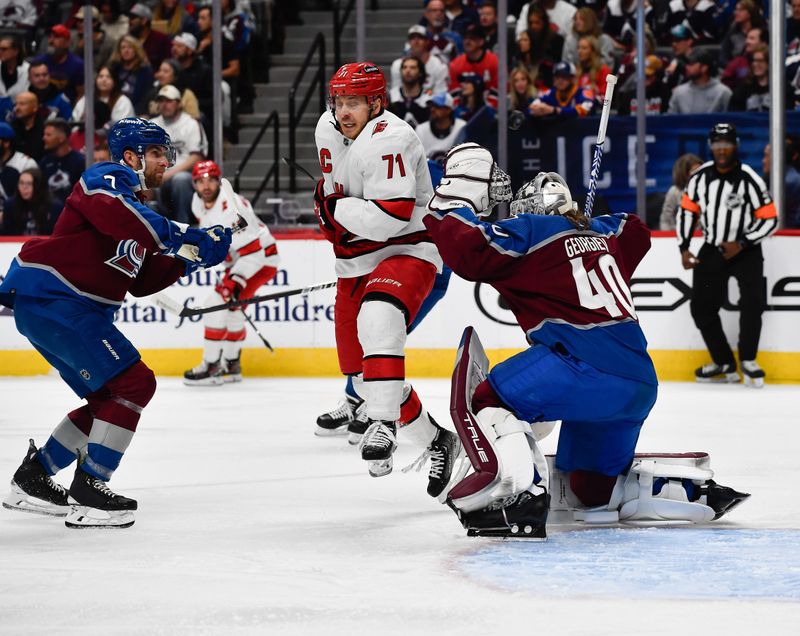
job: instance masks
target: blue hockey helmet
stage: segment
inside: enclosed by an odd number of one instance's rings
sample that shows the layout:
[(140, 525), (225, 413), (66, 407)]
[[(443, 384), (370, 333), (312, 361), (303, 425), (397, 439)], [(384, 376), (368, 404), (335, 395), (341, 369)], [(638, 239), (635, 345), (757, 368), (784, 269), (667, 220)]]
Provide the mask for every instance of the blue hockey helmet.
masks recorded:
[(142, 118), (128, 117), (117, 121), (108, 132), (108, 144), (112, 161), (118, 162), (123, 159), (123, 154), (126, 149), (132, 150), (142, 158), (148, 146), (160, 146), (165, 148), (170, 166), (175, 163), (175, 150), (172, 145), (170, 137), (164, 129), (151, 121)]

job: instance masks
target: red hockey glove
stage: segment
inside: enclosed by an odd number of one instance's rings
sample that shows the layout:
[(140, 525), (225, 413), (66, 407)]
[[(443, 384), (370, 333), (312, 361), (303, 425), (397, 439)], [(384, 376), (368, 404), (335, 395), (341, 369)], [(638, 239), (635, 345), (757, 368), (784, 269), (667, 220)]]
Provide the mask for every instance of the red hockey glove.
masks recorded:
[(238, 274), (231, 274), (228, 270), (224, 276), (222, 282), (217, 284), (215, 288), (216, 292), (219, 293), (225, 302), (230, 302), (239, 300), (240, 295), (244, 288), (247, 284), (247, 280), (242, 276)]
[(341, 225), (336, 222), (334, 217), (336, 204), (339, 199), (344, 198), (344, 195), (336, 193), (329, 195), (324, 195), (324, 180), (320, 179), (315, 190), (314, 199), (315, 212), (321, 229), (327, 240), (333, 243), (338, 243), (342, 235), (346, 231)]

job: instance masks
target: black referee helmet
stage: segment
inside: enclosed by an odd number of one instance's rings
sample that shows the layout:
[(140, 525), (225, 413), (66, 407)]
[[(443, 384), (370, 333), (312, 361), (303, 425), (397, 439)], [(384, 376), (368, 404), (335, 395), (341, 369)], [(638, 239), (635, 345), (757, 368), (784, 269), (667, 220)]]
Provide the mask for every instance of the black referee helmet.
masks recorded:
[(719, 141), (727, 141), (737, 146), (739, 145), (739, 141), (736, 129), (734, 125), (729, 123), (718, 123), (713, 126), (709, 132), (708, 139), (709, 145)]

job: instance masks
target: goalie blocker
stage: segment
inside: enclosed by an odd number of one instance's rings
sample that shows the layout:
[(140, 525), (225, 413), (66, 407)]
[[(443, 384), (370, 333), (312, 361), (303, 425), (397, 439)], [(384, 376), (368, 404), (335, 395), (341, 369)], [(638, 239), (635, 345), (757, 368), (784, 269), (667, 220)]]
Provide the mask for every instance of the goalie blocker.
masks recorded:
[(489, 362), (473, 327), (467, 327), (463, 334), (452, 379), (451, 396), (451, 417), (467, 453), (453, 467), (448, 484), (439, 498), (454, 510), (470, 536), (490, 536), (545, 540), (548, 515), (552, 523), (614, 524), (619, 522), (642, 525), (665, 523), (704, 523), (721, 517), (751, 496), (714, 483), (708, 453), (637, 454), (629, 470), (618, 477), (609, 502), (599, 507), (585, 507), (571, 489), (569, 474), (557, 470), (554, 456), (544, 456), (536, 443), (553, 430), (555, 422), (522, 423), (510, 411), (500, 408), (484, 408), (477, 415), (470, 409), (475, 388), (487, 377)]

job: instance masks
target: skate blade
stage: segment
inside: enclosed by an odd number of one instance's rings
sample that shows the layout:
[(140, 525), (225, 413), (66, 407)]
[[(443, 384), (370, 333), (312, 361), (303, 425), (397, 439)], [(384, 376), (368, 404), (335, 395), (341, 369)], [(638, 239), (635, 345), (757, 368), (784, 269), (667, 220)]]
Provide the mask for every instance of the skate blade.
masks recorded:
[(187, 386), (220, 386), (224, 384), (224, 379), (221, 377), (214, 377), (200, 380), (193, 380), (184, 378), (183, 383)]
[(363, 437), (363, 433), (348, 432), (348, 443), (354, 446), (360, 444)]
[(107, 511), (80, 505), (73, 505), (71, 510), (65, 520), (65, 525), (70, 528), (77, 529), (97, 528), (104, 529), (120, 529), (129, 527), (133, 525), (135, 521), (133, 511)]
[(348, 433), (346, 423), (336, 428), (325, 428), (318, 425), (316, 427), (314, 434), (321, 437), (343, 436)]
[(224, 374), (223, 377), (223, 383), (227, 384), (232, 383), (242, 382), (242, 374)]
[(6, 509), (45, 516), (60, 517), (65, 517), (70, 510), (70, 506), (60, 506), (32, 497), (23, 493), (12, 492), (1, 504)]
[(368, 471), (371, 477), (381, 477), (390, 474), (393, 469), (393, 458), (391, 457), (381, 460), (368, 460)]
[(752, 378), (747, 375), (743, 376), (744, 380), (744, 384), (746, 387), (759, 389), (764, 387), (764, 378)]
[(695, 379), (697, 383), (701, 383), (706, 384), (710, 383), (714, 384), (735, 383), (740, 383), (741, 379), (737, 373), (732, 373), (710, 378), (702, 378), (696, 377)]
[(500, 528), (467, 528), (467, 536), (472, 537), (505, 538), (503, 539), (523, 539), (529, 541), (535, 541), (542, 542), (547, 540), (546, 529), (544, 526), (520, 525), (514, 524), (510, 528), (506, 527)]

